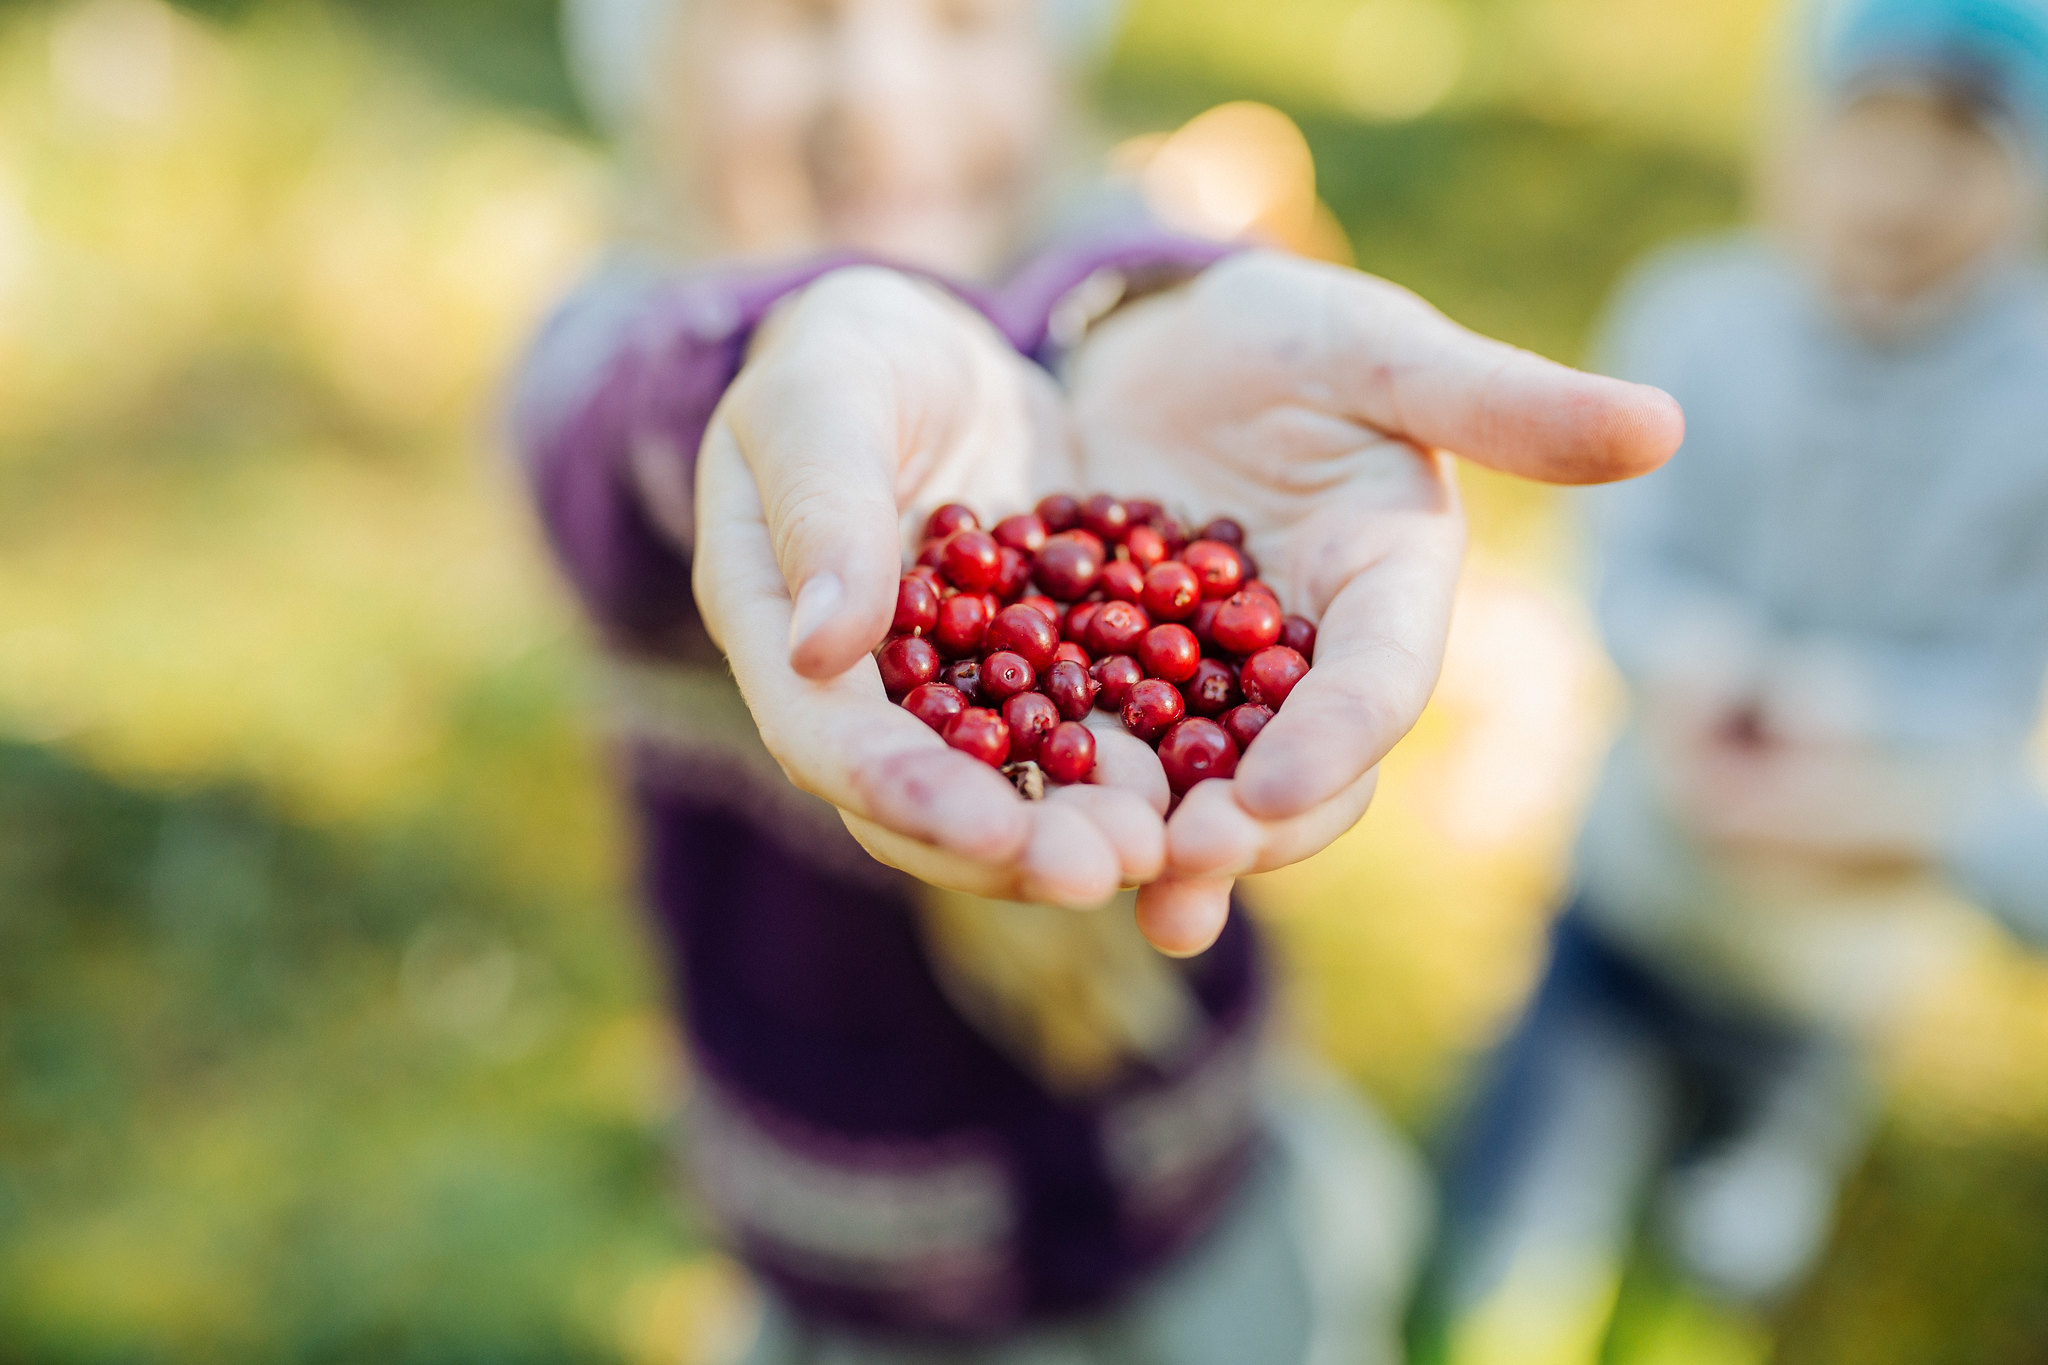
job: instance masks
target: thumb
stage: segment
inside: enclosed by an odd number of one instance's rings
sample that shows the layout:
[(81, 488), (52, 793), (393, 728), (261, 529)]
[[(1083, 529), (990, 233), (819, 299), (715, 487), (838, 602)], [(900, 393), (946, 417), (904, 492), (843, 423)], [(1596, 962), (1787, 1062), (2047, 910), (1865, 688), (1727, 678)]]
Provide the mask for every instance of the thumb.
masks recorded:
[(956, 388), (943, 383), (951, 322), (934, 290), (880, 269), (838, 271), (813, 285), (775, 323), (728, 396), (721, 419), (755, 480), (771, 544), (793, 602), (788, 654), (794, 671), (815, 681), (835, 677), (855, 665), (890, 629), (901, 566), (898, 473), (908, 448)]

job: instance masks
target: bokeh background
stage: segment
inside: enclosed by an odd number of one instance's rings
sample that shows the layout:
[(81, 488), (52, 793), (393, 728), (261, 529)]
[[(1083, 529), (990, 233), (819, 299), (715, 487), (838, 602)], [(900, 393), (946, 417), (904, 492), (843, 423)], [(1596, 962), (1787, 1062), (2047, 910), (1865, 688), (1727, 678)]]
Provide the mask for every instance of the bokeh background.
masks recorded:
[[(746, 1328), (747, 1297), (671, 1176), (668, 1144), (687, 1085), (625, 878), (623, 835), (585, 719), (583, 643), (539, 552), (494, 421), (499, 384), (524, 335), (600, 243), (608, 209), (605, 164), (567, 94), (550, 0), (84, 0), (63, 4), (0, 2), (0, 1362), (615, 1362), (714, 1365)], [(1249, 129), (1316, 176), (1300, 232), (1428, 295), (1465, 323), (1577, 360), (1615, 277), (1648, 246), (1741, 220), (1748, 159), (1768, 120), (1782, 22), (1771, 0), (1142, 0), (1100, 84), (1106, 147), (1128, 168), (1159, 152), (1158, 135), (1228, 101), (1262, 100), (1199, 126)], [(1375, 815), (1331, 852), (1254, 888), (1285, 949), (1294, 1024), (1427, 1142), (1531, 976), (1574, 819), (1619, 700), (1587, 626), (1570, 504), (1557, 496), (1472, 478), (1477, 544), (1442, 694), (1389, 771)], [(2048, 972), (1987, 935), (1978, 961), (1894, 1042), (1886, 1062), (1891, 1114), (1819, 1279), (1772, 1322), (1741, 1321), (1687, 1295), (1650, 1257), (1625, 1284), (1616, 1362), (2040, 1362), (2048, 1354)]]

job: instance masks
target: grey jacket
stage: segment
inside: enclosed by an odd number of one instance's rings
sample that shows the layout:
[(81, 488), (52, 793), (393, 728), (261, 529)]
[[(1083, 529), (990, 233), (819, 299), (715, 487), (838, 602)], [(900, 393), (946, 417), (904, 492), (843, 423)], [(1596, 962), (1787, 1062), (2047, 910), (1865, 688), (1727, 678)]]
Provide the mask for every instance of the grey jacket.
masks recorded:
[[(2048, 938), (2048, 807), (2027, 763), (2048, 666), (2048, 278), (2029, 265), (2003, 268), (1936, 332), (1891, 349), (1860, 340), (1832, 320), (1803, 273), (1763, 239), (1745, 236), (1672, 252), (1652, 262), (1625, 291), (1610, 324), (1604, 358), (1611, 373), (1666, 388), (1687, 410), (1687, 444), (1664, 471), (1593, 495), (1600, 563), (1599, 622), (1623, 676), (1639, 679), (1682, 633), (1714, 631), (1761, 646), (1825, 644), (1860, 683), (1862, 738), (1892, 752), (1966, 772), (1946, 835), (1942, 872), (1951, 887), (2033, 940)], [(1730, 880), (1659, 808), (1633, 731), (1617, 747), (1582, 840), (1579, 870), (1586, 901), (1613, 927), (1682, 952), (1684, 937), (1644, 929), (1727, 914)]]

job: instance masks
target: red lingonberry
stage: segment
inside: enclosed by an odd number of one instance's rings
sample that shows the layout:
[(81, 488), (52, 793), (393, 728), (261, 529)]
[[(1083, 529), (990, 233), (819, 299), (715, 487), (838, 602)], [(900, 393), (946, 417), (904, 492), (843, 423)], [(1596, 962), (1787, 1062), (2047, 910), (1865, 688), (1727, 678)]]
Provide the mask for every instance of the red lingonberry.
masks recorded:
[(1241, 548), (1246, 540), (1243, 526), (1232, 518), (1220, 517), (1213, 520), (1201, 529), (1196, 539), (1214, 541), (1235, 548)]
[(1203, 539), (1193, 542), (1182, 552), (1181, 559), (1196, 575), (1202, 585), (1202, 594), (1205, 599), (1218, 600), (1228, 597), (1238, 591), (1245, 577), (1243, 561), (1237, 550), (1219, 541)]
[(1034, 555), (1042, 546), (1049, 533), (1046, 522), (1035, 513), (1013, 515), (998, 522), (992, 533), (999, 543), (1027, 555)]
[(1258, 561), (1248, 549), (1239, 548), (1243, 576), (1247, 581), (1260, 579), (1260, 566)]
[(1128, 510), (1121, 501), (1106, 494), (1095, 494), (1083, 501), (1080, 508), (1080, 523), (1082, 527), (1097, 536), (1106, 544), (1116, 544), (1122, 542), (1131, 524)]
[(928, 635), (937, 625), (941, 598), (938, 593), (922, 576), (907, 574), (900, 579), (891, 633)]
[(1007, 725), (995, 711), (982, 708), (969, 708), (950, 721), (942, 734), (947, 744), (994, 767), (1000, 767), (1008, 761), (1011, 739)]
[(1141, 602), (1151, 617), (1160, 621), (1186, 621), (1202, 602), (1202, 585), (1194, 571), (1180, 561), (1167, 561), (1155, 565), (1146, 572)]
[(1239, 701), (1239, 691), (1236, 668), (1229, 663), (1213, 658), (1204, 658), (1197, 664), (1191, 677), (1181, 686), (1190, 715), (1213, 717), (1223, 714)]
[(878, 651), (877, 662), (885, 688), (892, 700), (900, 699), (912, 690), (937, 678), (941, 667), (939, 655), (930, 642), (920, 637), (905, 636), (891, 639)]
[(1125, 560), (1116, 560), (1105, 565), (1100, 581), (1100, 588), (1108, 598), (1131, 603), (1138, 603), (1142, 598), (1144, 583), (1143, 573), (1137, 565)]
[(940, 680), (959, 691), (972, 704), (977, 704), (984, 700), (981, 689), (981, 665), (979, 659), (965, 658), (947, 664), (940, 676)]
[(1036, 673), (1043, 673), (1052, 663), (1059, 642), (1059, 632), (1043, 613), (1023, 602), (1002, 608), (994, 618), (983, 637), (981, 647), (984, 652), (1009, 651), (1021, 656)]
[(1044, 524), (1049, 535), (1069, 531), (1079, 525), (1080, 507), (1077, 499), (1065, 494), (1055, 494), (1042, 499), (1036, 506), (1035, 513)]
[(979, 594), (990, 591), (997, 585), (1001, 574), (1001, 548), (988, 533), (975, 529), (967, 529), (955, 533), (944, 542), (941, 567), (948, 581), (963, 592)]
[(997, 578), (993, 591), (1004, 601), (1015, 600), (1030, 583), (1031, 561), (1029, 556), (1009, 546), (999, 546), (999, 566)]
[(1093, 733), (1082, 724), (1069, 720), (1057, 726), (1041, 745), (1037, 760), (1049, 779), (1056, 783), (1073, 784), (1085, 781), (1093, 772), (1096, 759), (1096, 743)]
[(921, 568), (938, 569), (943, 562), (945, 541), (941, 540), (926, 540), (920, 546), (916, 559), (916, 565)]
[(1215, 600), (1206, 600), (1201, 602), (1189, 618), (1187, 622), (1206, 652), (1214, 653), (1219, 651), (1213, 636), (1213, 624), (1222, 602)]
[(940, 605), (938, 622), (934, 629), (933, 638), (939, 647), (948, 657), (957, 658), (975, 654), (979, 650), (991, 617), (985, 598), (974, 594), (960, 593), (943, 600)]
[(1150, 623), (1142, 608), (1133, 603), (1121, 601), (1108, 601), (1103, 603), (1090, 620), (1085, 645), (1097, 657), (1119, 654), (1134, 654)]
[(1294, 650), (1305, 658), (1313, 662), (1317, 631), (1316, 626), (1304, 617), (1297, 615), (1289, 615), (1283, 618), (1281, 634), (1278, 643)]
[(925, 538), (929, 540), (943, 540), (961, 530), (978, 528), (980, 523), (976, 514), (970, 509), (960, 503), (948, 503), (934, 510), (928, 519), (924, 531)]
[(1100, 686), (1084, 664), (1062, 658), (1054, 663), (1046, 675), (1045, 692), (1063, 717), (1068, 720), (1082, 720), (1094, 706)]
[(907, 576), (919, 578), (930, 586), (937, 597), (943, 597), (948, 589), (943, 577), (936, 567), (920, 563), (914, 566)]
[(1102, 604), (1098, 601), (1082, 601), (1074, 604), (1067, 610), (1062, 628), (1063, 638), (1085, 645), (1089, 628), (1094, 616)]
[(1054, 600), (1040, 593), (1028, 593), (1018, 599), (1018, 604), (1028, 606), (1038, 610), (1052, 622), (1057, 632), (1063, 621), (1062, 608)]
[(1155, 527), (1161, 534), (1170, 557), (1177, 557), (1192, 538), (1184, 524), (1170, 514), (1165, 514), (1155, 523)]
[(1282, 627), (1282, 614), (1277, 600), (1265, 594), (1241, 591), (1224, 600), (1211, 625), (1212, 638), (1219, 648), (1236, 655), (1248, 655), (1278, 642)]
[(1085, 670), (1092, 666), (1093, 658), (1081, 644), (1071, 641), (1062, 641), (1055, 650), (1055, 662), (1064, 661), (1075, 663)]
[(1005, 650), (989, 654), (982, 660), (981, 683), (983, 699), (990, 704), (1003, 702), (1016, 695), (1032, 691), (1036, 687), (1037, 674), (1028, 661), (1016, 653)]
[(1168, 550), (1164, 537), (1151, 525), (1133, 525), (1126, 537), (1124, 544), (1130, 561), (1140, 571), (1147, 571), (1167, 558)]
[(1113, 711), (1120, 710), (1133, 687), (1144, 679), (1143, 670), (1135, 659), (1127, 655), (1112, 655), (1097, 660), (1092, 667), (1091, 676), (1098, 686), (1095, 706)]
[(1101, 542), (1093, 536), (1083, 532), (1068, 531), (1050, 536), (1038, 552), (1034, 560), (1033, 577), (1045, 593), (1058, 600), (1071, 602), (1084, 597), (1093, 590), (1101, 576), (1105, 560)]
[(1156, 678), (1146, 678), (1132, 685), (1120, 709), (1121, 719), (1129, 731), (1149, 743), (1154, 741), (1183, 719), (1185, 712), (1184, 699), (1172, 684)]
[(934, 730), (942, 732), (949, 721), (968, 708), (969, 700), (960, 690), (944, 682), (930, 682), (913, 689), (902, 701), (902, 706)]
[(1258, 651), (1246, 660), (1241, 671), (1240, 682), (1246, 701), (1278, 710), (1300, 681), (1309, 671), (1309, 664), (1301, 654), (1289, 648), (1277, 645)]
[(1061, 722), (1061, 715), (1052, 701), (1040, 693), (1026, 692), (1009, 697), (1003, 704), (1001, 714), (1010, 734), (1010, 757), (1012, 761), (1038, 760), (1044, 741)]
[(1155, 500), (1149, 499), (1126, 499), (1125, 505), (1132, 527), (1144, 526), (1154, 528), (1165, 515), (1164, 506)]
[(1193, 633), (1184, 626), (1176, 624), (1162, 624), (1149, 629), (1140, 642), (1137, 657), (1148, 675), (1176, 684), (1184, 683), (1193, 676), (1202, 660), (1200, 646)]
[(1252, 742), (1273, 717), (1274, 712), (1264, 705), (1245, 704), (1235, 707), (1222, 716), (1221, 723), (1225, 731), (1238, 746), (1241, 751), (1248, 749)]
[(980, 595), (985, 607), (988, 619), (992, 621), (994, 617), (1005, 605), (1002, 599), (993, 592), (985, 592)]
[(1222, 726), (1211, 720), (1197, 717), (1181, 721), (1165, 734), (1159, 745), (1158, 754), (1171, 788), (1176, 793), (1184, 793), (1202, 781), (1213, 778), (1229, 778), (1235, 774), (1239, 757), (1238, 747)]

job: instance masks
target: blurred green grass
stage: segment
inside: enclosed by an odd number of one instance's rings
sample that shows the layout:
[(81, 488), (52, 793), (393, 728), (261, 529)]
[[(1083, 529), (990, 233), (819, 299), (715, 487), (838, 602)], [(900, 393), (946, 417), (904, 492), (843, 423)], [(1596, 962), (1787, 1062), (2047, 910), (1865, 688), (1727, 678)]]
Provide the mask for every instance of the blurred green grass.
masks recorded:
[[(579, 646), (483, 414), (524, 328), (597, 240), (604, 190), (564, 80), (546, 0), (194, 0), (195, 23), (167, 29), (168, 94), (154, 112), (57, 60), (83, 14), (149, 28), (147, 0), (16, 4), (0, 8), (0, 725), (0, 988), (0, 1363), (702, 1361), (732, 1295), (666, 1165), (684, 1087), (598, 750), (586, 734)], [(1140, 9), (1104, 85), (1107, 121), (1122, 132), (1166, 127), (1229, 97), (1273, 98), (1298, 118), (1359, 258), (1473, 325), (1575, 360), (1617, 274), (1649, 245), (1736, 221), (1757, 3), (1661, 7), (1641, 0), (1480, 0), (1463, 7), (1467, 75), (1430, 113), (1391, 123), (1352, 114), (1315, 26), (1345, 7), (1293, 0), (1248, 44), (1227, 0), (1154, 0)], [(1571, 600), (1576, 544), (1556, 499), (1483, 477), (1469, 483), (1480, 543), (1467, 615), (1507, 642), (1461, 670), (1396, 764), (1375, 819), (1337, 851), (1263, 885), (1302, 1027), (1419, 1133), (1447, 1109), (1465, 1065), (1524, 983), (1604, 704)], [(1899, 1115), (1852, 1192), (1838, 1251), (1777, 1327), (1784, 1362), (2026, 1362), (2048, 1355), (2048, 1081), (2036, 1079), (2048, 1029), (2040, 971), (2008, 959), (1902, 1055)], [(1617, 1365), (1758, 1359), (1765, 1337), (1662, 1282), (1647, 1262), (1627, 1296)], [(1472, 815), (1508, 799), (1500, 763), (1560, 725), (1571, 732), (1496, 829)], [(1499, 28), (1553, 57), (1510, 81), (1485, 38)], [(1504, 686), (1532, 694), (1550, 651), (1549, 710), (1501, 709)], [(1696, 28), (1671, 69), (1637, 67)]]

